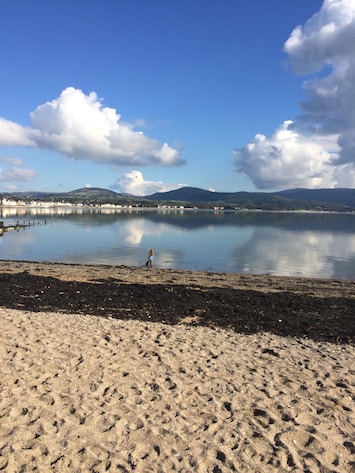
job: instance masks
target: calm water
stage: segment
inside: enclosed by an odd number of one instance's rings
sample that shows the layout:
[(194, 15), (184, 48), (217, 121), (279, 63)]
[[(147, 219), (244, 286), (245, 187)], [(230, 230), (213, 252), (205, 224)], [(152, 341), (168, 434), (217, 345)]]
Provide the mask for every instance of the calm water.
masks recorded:
[(155, 248), (155, 265), (160, 268), (186, 269), (295, 276), (349, 279), (355, 280), (355, 214), (235, 212), (171, 211), (79, 211), (69, 210), (51, 214), (36, 210), (10, 214), (8, 209), (0, 210), (0, 219), (6, 223), (30, 221), (36, 224), (18, 231), (6, 232), (0, 239), (0, 259), (120, 265), (136, 266), (144, 264), (149, 248)]

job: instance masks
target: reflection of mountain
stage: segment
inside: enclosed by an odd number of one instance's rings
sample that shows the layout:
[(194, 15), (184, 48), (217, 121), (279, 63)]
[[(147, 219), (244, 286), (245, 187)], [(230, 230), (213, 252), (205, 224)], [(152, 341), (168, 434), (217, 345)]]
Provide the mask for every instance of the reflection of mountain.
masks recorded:
[(128, 212), (102, 212), (99, 210), (91, 210), (87, 211), (81, 211), (77, 213), (73, 213), (61, 215), (60, 219), (69, 221), (75, 224), (82, 225), (96, 225), (101, 226), (106, 225), (110, 225), (118, 221), (124, 222), (133, 220), (140, 216), (141, 216), (142, 212), (136, 212), (132, 213)]
[(48, 215), (44, 208), (41, 216), (40, 209), (36, 208), (33, 214), (29, 208), (25, 214), (13, 214), (12, 219), (25, 218), (31, 219), (52, 218), (56, 220), (67, 221), (79, 226), (109, 226), (113, 224), (122, 224), (129, 223), (132, 230), (136, 226), (144, 236), (144, 226), (148, 224), (150, 230), (156, 226), (164, 225), (184, 230), (212, 227), (230, 226), (243, 227), (274, 227), (287, 230), (299, 231), (306, 230), (355, 233), (355, 213), (297, 212), (272, 212), (224, 211), (172, 210), (139, 210), (141, 209), (111, 211), (96, 209), (85, 209), (65, 211)]
[[(59, 261), (89, 263), (138, 265), (144, 263), (149, 248), (156, 249), (156, 267), (212, 271), (234, 271), (242, 273), (269, 273), (283, 275), (322, 277), (343, 277), (350, 280), (354, 276), (355, 232), (355, 213), (351, 214), (268, 212), (220, 212), (171, 210), (171, 211), (141, 210), (104, 213), (93, 210), (64, 214), (47, 220), (48, 225), (32, 225), (25, 232), (8, 234), (0, 243), (0, 258), (5, 259), (30, 259), (34, 261)], [(33, 237), (33, 241), (23, 240), (27, 235)]]
[(210, 226), (236, 226), (243, 227), (247, 226), (260, 227), (275, 227), (285, 229), (289, 229), (294, 231), (307, 229), (317, 231), (325, 231), (348, 232), (355, 233), (355, 214), (302, 213), (252, 212), (219, 212), (217, 213), (200, 211), (202, 212), (190, 212), (168, 213), (152, 212), (143, 214), (146, 218), (157, 223), (164, 223), (185, 229), (200, 228)]
[(201, 228), (211, 226), (238, 226), (242, 227), (249, 226), (257, 227), (261, 226), (274, 227), (293, 230), (293, 231), (306, 229), (318, 231), (355, 232), (355, 214), (351, 214), (341, 213), (337, 214), (317, 213), (291, 213), (287, 212), (283, 213), (273, 212), (220, 212), (198, 211), (144, 211), (138, 210), (133, 212), (105, 213), (98, 211), (92, 211), (85, 213), (63, 215), (61, 219), (68, 220), (79, 225), (109, 225), (116, 222), (132, 222), (132, 224), (138, 223), (137, 219), (141, 221), (148, 221), (152, 224), (167, 225), (187, 230)]

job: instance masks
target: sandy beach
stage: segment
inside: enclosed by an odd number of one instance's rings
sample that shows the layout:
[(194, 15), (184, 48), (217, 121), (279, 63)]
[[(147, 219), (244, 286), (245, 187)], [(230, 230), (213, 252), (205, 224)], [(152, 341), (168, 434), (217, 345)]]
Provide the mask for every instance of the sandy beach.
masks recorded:
[(355, 472), (355, 318), (354, 314), (355, 284), (351, 281), (320, 280), (121, 267), (0, 261), (0, 471), (9, 472), (232, 472)]

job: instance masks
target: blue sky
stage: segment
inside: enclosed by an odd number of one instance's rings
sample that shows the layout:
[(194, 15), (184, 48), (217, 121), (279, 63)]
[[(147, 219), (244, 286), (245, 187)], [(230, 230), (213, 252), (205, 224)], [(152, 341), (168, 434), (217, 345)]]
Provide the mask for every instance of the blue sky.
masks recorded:
[(355, 2), (351, 0), (151, 0), (32, 0), (0, 0), (0, 192), (21, 190), (68, 191), (87, 186), (100, 187), (141, 195), (168, 190), (186, 185), (219, 191), (259, 190), (268, 191), (298, 187), (355, 187), (355, 115), (353, 111), (355, 66)]

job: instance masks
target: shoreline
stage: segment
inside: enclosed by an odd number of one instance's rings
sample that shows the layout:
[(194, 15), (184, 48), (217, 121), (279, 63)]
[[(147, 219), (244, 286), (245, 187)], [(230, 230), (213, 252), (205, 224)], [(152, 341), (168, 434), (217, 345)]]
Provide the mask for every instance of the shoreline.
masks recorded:
[(243, 273), (182, 269), (168, 269), (153, 267), (151, 274), (145, 266), (135, 266), (83, 263), (53, 262), (48, 261), (12, 260), (0, 259), (0, 272), (13, 273), (24, 271), (34, 274), (45, 273), (51, 273), (64, 280), (75, 280), (76, 276), (85, 281), (97, 275), (109, 277), (119, 275), (124, 283), (136, 280), (150, 284), (156, 282), (160, 279), (164, 283), (171, 284), (191, 280), (192, 282), (226, 287), (237, 284), (244, 288), (244, 281), (248, 288), (252, 282), (262, 288), (267, 286), (270, 290), (279, 289), (284, 290), (291, 284), (293, 288), (299, 286), (300, 290), (306, 290), (310, 286), (320, 290), (329, 289), (338, 293), (338, 289), (347, 291), (352, 291), (355, 287), (355, 279), (326, 278), (301, 276), (287, 276), (252, 273)]
[(96, 315), (124, 320), (136, 320), (152, 322), (163, 322), (170, 325), (185, 324), (196, 326), (218, 327), (246, 334), (269, 332), (277, 335), (308, 338), (318, 341), (355, 344), (355, 281), (283, 277), (276, 276), (158, 269), (154, 268), (118, 266), (16, 261), (2, 261), (0, 263), (0, 305), (12, 309)]

